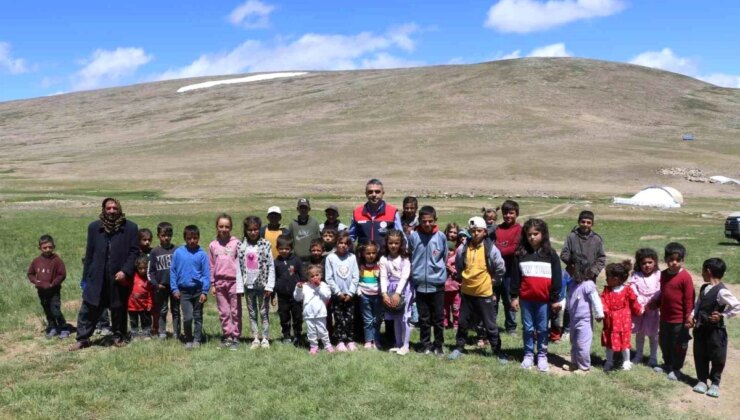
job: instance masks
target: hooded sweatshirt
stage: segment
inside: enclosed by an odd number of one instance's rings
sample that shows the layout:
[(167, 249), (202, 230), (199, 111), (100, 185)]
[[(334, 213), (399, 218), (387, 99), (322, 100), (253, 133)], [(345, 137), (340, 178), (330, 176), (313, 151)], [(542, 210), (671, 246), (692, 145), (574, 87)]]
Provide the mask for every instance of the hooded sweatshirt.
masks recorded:
[(589, 280), (595, 280), (606, 265), (606, 257), (602, 238), (592, 230), (585, 235), (580, 232), (578, 227), (574, 227), (568, 236), (562, 249), (560, 259), (568, 266), (574, 266), (577, 260), (576, 256), (581, 255), (586, 258), (588, 265), (587, 271)]
[(27, 272), (27, 276), (30, 282), (39, 289), (49, 289), (60, 285), (66, 277), (66, 273), (65, 266), (61, 258), (56, 254), (52, 254), (51, 258), (41, 255), (33, 260)]
[(427, 234), (423, 232), (418, 228), (412, 232), (408, 239), (408, 244), (411, 255), (411, 283), (417, 292), (422, 293), (434, 293), (443, 290), (447, 276), (446, 262), (448, 250), (446, 236), (435, 226), (431, 234)]

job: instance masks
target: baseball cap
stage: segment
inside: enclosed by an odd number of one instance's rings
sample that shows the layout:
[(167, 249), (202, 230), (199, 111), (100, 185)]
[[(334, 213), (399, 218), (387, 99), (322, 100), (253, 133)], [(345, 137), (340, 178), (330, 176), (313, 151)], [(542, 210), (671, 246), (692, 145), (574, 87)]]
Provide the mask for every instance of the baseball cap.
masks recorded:
[(280, 207), (276, 206), (272, 206), (268, 208), (267, 213), (268, 215), (272, 213), (274, 213), (281, 214), (281, 210)]
[(468, 228), (480, 228), (485, 229), (487, 228), (485, 220), (482, 217), (478, 216), (474, 216), (469, 219), (468, 224)]
[(305, 198), (300, 198), (297, 203), (297, 207), (307, 206), (310, 210), (310, 205), (309, 200)]
[(339, 210), (337, 206), (335, 205), (329, 205), (325, 210), (325, 212), (331, 210), (336, 211), (334, 212), (339, 213)]

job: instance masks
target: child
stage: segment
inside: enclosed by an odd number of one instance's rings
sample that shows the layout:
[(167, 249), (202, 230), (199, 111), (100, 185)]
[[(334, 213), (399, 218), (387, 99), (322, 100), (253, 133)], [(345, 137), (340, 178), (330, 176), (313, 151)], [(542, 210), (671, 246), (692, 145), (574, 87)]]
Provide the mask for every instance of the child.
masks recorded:
[[(723, 320), (736, 316), (740, 311), (740, 303), (725, 286), (721, 281), (726, 270), (726, 265), (722, 259), (716, 258), (711, 258), (703, 262), (702, 269), (702, 277), (705, 284), (701, 288), (691, 323), (694, 328), (694, 341), (693, 350), (698, 382), (693, 391), (700, 393), (706, 393), (708, 396), (718, 398), (721, 375), (725, 365), (727, 352), (727, 334)], [(712, 384), (707, 391), (707, 379), (712, 380)]]
[(338, 234), (336, 252), (326, 256), (326, 281), (332, 291), (332, 306), (334, 313), (334, 337), (337, 343), (337, 352), (356, 351), (356, 346), (352, 339), (354, 320), (354, 307), (353, 298), (356, 293), (359, 281), (359, 270), (356, 258), (350, 251), (350, 236), (348, 232), (344, 231)]
[(151, 245), (153, 238), (153, 234), (151, 230), (147, 228), (142, 228), (138, 230), (138, 234), (139, 248), (141, 254), (148, 256), (152, 250)]
[[(292, 252), (293, 241), (290, 235), (282, 235), (277, 238), (278, 250), (278, 258), (274, 261), (275, 269), (275, 284), (274, 291), (277, 295), (278, 305), (278, 310), (282, 332), (282, 343), (299, 345), (302, 333), (302, 305), (294, 299), (293, 295), (296, 285), (303, 280), (302, 264), (300, 259)], [(291, 323), (294, 335), (291, 339)]]
[(467, 336), (467, 332), (473, 319), (478, 319), (483, 322), (486, 335), (492, 352), (502, 364), (508, 363), (508, 359), (503, 354), (499, 353), (499, 337), (496, 319), (498, 306), (494, 294), (494, 286), (500, 283), (505, 271), (504, 262), (499, 250), (489, 238), (486, 223), (482, 217), (471, 217), (468, 222), (468, 230), (471, 235), (471, 240), (464, 246), (459, 248), (456, 253), (455, 264), (456, 270), (461, 281), (462, 304), (460, 314), (460, 323), (456, 336), (456, 348), (449, 356), (449, 360), (454, 360), (462, 356)]
[(446, 265), (447, 271), (447, 279), (445, 283), (444, 318), (443, 324), (444, 328), (458, 328), (461, 299), (460, 292), (460, 283), (458, 279), (455, 263), (456, 250), (458, 246), (458, 233), (460, 229), (458, 223), (450, 222), (445, 228), (445, 234), (447, 238), (448, 252)]
[(385, 254), (380, 260), (380, 284), (383, 305), (385, 306), (385, 319), (393, 322), (393, 329), (395, 338), (394, 345), (389, 351), (401, 355), (405, 355), (409, 353), (410, 327), (410, 304), (413, 298), (408, 281), (410, 274), (410, 263), (404, 235), (401, 231), (393, 229), (387, 233)]
[(277, 246), (277, 238), (281, 235), (290, 234), (287, 228), (282, 227), (280, 223), (282, 218), (280, 206), (270, 206), (267, 211), (267, 216), (268, 224), (260, 229), (260, 238), (266, 239), (271, 245), (271, 253), (274, 260), (278, 255)]
[[(334, 251), (336, 246), (336, 239), (337, 231), (331, 228), (323, 228), (322, 230), (320, 243), (322, 246), (322, 254), (325, 256)], [(313, 240), (311, 245), (313, 247)]]
[(588, 210), (580, 211), (578, 218), (578, 226), (574, 227), (565, 242), (562, 249), (560, 258), (566, 264), (566, 268), (571, 274), (575, 264), (577, 255), (585, 257), (588, 262), (589, 267), (586, 273), (587, 279), (595, 281), (598, 276), (605, 266), (606, 260), (602, 238), (592, 230), (594, 223), (594, 213)]
[(339, 211), (337, 205), (329, 205), (325, 210), (325, 214), (326, 218), (325, 222), (320, 224), (319, 228), (322, 233), (326, 229), (331, 229), (336, 232), (340, 232), (348, 229), (348, 227), (339, 220)]
[[(290, 224), (288, 229), (290, 233), (293, 243), (293, 252), (301, 259), (302, 263), (308, 262), (310, 251), (310, 242), (314, 239), (319, 239), (321, 236), (318, 222), (308, 214), (311, 210), (309, 200), (305, 198), (300, 198), (297, 203), (298, 216)], [(292, 301), (292, 289), (289, 296)]]
[[(239, 247), (239, 240), (231, 234), (233, 222), (230, 215), (223, 213), (216, 217), (217, 238), (209, 244), (209, 267), (211, 275), (211, 283), (212, 293), (216, 298), (222, 332), (221, 348), (237, 350), (242, 327), (242, 315), (241, 294), (238, 281), (237, 258), (237, 251)], [(253, 235), (258, 237), (259, 229)]]
[(608, 372), (614, 367), (614, 352), (621, 352), (623, 357), (623, 370), (627, 371), (631, 369), (630, 353), (632, 320), (631, 315), (641, 315), (643, 311), (642, 307), (637, 300), (637, 297), (631, 287), (624, 285), (628, 278), (631, 262), (627, 260), (622, 263), (612, 263), (606, 266), (606, 285), (601, 295), (604, 317), (604, 324), (601, 339), (602, 346), (606, 347), (606, 360), (603, 371)]
[(550, 243), (548, 226), (542, 219), (529, 219), (523, 226), (519, 247), (513, 261), (511, 284), (512, 310), (517, 311), (521, 305), (522, 315), (524, 351), (524, 357), (521, 367), (529, 370), (534, 364), (534, 350), (535, 332), (537, 337), (537, 367), (540, 372), (548, 372), (549, 368), (547, 357), (548, 331), (548, 309), (556, 313), (561, 310), (560, 295), (562, 284), (562, 276), (560, 262), (556, 253), (552, 248)]
[(379, 251), (379, 247), (374, 241), (370, 241), (362, 247), (361, 256), (359, 263), (359, 279), (358, 292), (362, 308), (362, 313), (364, 328), (364, 348), (376, 350), (380, 344), (380, 320), (382, 316), (381, 300), (379, 282), (380, 272), (380, 268), (377, 262)]
[(311, 264), (306, 271), (306, 276), (309, 282), (300, 282), (296, 285), (293, 296), (295, 300), (302, 303), (303, 309), (302, 313), (307, 325), (307, 336), (310, 348), (309, 353), (315, 356), (318, 352), (318, 341), (320, 340), (327, 352), (333, 353), (334, 349), (330, 342), (326, 324), (327, 313), (326, 304), (331, 297), (331, 292), (327, 284), (321, 281), (323, 274), (322, 266)]
[[(199, 245), (200, 232), (197, 226), (189, 225), (184, 228), (183, 235), (186, 244), (176, 249), (172, 257), (170, 272), (170, 288), (173, 296), (180, 302), (183, 318), (185, 349), (189, 350), (200, 347), (202, 335), (203, 313), (203, 304), (207, 301), (207, 297), (210, 287), (210, 280), (211, 276), (208, 258), (206, 254)], [(193, 331), (193, 320), (196, 326)]]
[(418, 201), (416, 197), (408, 196), (403, 199), (402, 206), (402, 213), (400, 217), (404, 233), (408, 236), (418, 226), (419, 222), (417, 215), (418, 205)]
[(519, 214), (519, 206), (517, 202), (512, 200), (507, 200), (502, 203), (501, 210), (503, 222), (497, 226), (495, 244), (501, 253), (505, 263), (506, 271), (501, 286), (497, 288), (496, 293), (497, 301), (503, 303), (505, 321), (504, 325), (506, 332), (510, 335), (515, 335), (517, 325), (516, 320), (516, 313), (511, 308), (510, 286), (511, 271), (515, 254), (520, 242), (522, 226), (516, 221)]
[(482, 218), (485, 220), (487, 231), (488, 236), (490, 240), (495, 242), (496, 238), (497, 222), (499, 207), (494, 208), (490, 208), (482, 207), (481, 210), (482, 214)]
[(308, 263), (311, 264), (319, 265), (323, 268), (326, 255), (330, 254), (325, 251), (325, 242), (321, 238), (312, 240), (309, 248), (310, 254)]
[(53, 238), (49, 235), (42, 235), (38, 241), (38, 248), (42, 254), (35, 258), (30, 265), (27, 274), (28, 279), (37, 289), (37, 293), (47, 321), (46, 338), (50, 339), (58, 335), (60, 339), (69, 338), (69, 332), (66, 322), (61, 310), (61, 285), (66, 277), (66, 271), (64, 263), (60, 257), (54, 253), (55, 247)]
[[(447, 254), (447, 239), (443, 232), (438, 231), (436, 211), (432, 206), (423, 206), (419, 211), (419, 225), (408, 237), (409, 249), (411, 253), (411, 280), (419, 313), (420, 339), (424, 354), (434, 354), (438, 356), (443, 356), (444, 334), (443, 324), (444, 314), (444, 285), (447, 278), (446, 266)], [(434, 343), (430, 342), (432, 325), (434, 330)]]
[[(275, 287), (275, 266), (271, 254), (271, 244), (265, 239), (260, 239), (261, 219), (256, 216), (248, 216), (243, 220), (244, 239), (238, 246), (236, 278), (236, 294), (246, 294), (246, 299), (250, 323), (250, 327), (253, 338), (251, 349), (264, 348), (269, 348), (269, 304), (272, 293)], [(261, 340), (258, 328), (258, 311), (262, 321)]]
[[(571, 349), (570, 358), (570, 365), (565, 365), (564, 369), (577, 373), (589, 373), (591, 365), (590, 353), (593, 335), (593, 315), (595, 311), (597, 321), (601, 322), (604, 318), (604, 311), (601, 299), (597, 291), (594, 281), (587, 279), (586, 275), (577, 270), (572, 278), (567, 272), (562, 273), (564, 279), (567, 277), (571, 279), (567, 284), (567, 296), (566, 305), (570, 315), (569, 324)], [(579, 265), (579, 269), (585, 269), (588, 267)]]
[(152, 319), (151, 314), (153, 289), (147, 278), (148, 262), (148, 258), (146, 254), (142, 254), (135, 260), (136, 272), (134, 276), (132, 290), (128, 300), (128, 312), (130, 320), (131, 332), (132, 338), (149, 338), (151, 335), (151, 329)]
[(649, 248), (638, 249), (635, 255), (634, 271), (627, 283), (637, 295), (638, 301), (645, 309), (642, 315), (632, 317), (633, 327), (633, 332), (636, 336), (636, 352), (632, 359), (633, 364), (642, 362), (645, 338), (649, 338), (650, 354), (648, 364), (651, 368), (657, 366), (658, 335), (660, 318), (657, 308), (652, 307), (659, 297), (661, 275), (658, 266), (658, 257), (656, 251)]
[(668, 380), (678, 380), (681, 376), (681, 369), (684, 363), (690, 337), (688, 329), (693, 315), (694, 291), (692, 277), (683, 267), (686, 251), (685, 247), (679, 243), (673, 242), (666, 245), (664, 252), (664, 257), (667, 268), (661, 272), (660, 293), (657, 304), (660, 310), (659, 344), (664, 360), (664, 367), (654, 367), (655, 372), (661, 373), (668, 371)]
[(148, 278), (153, 287), (154, 306), (156, 306), (158, 310), (154, 323), (158, 324), (158, 335), (159, 339), (167, 339), (166, 327), (168, 308), (171, 313), (173, 325), (173, 336), (179, 339), (181, 326), (180, 315), (180, 309), (179, 302), (175, 299), (170, 290), (170, 277), (171, 259), (176, 248), (171, 242), (173, 231), (173, 226), (168, 222), (160, 222), (157, 227), (157, 233), (160, 245), (152, 250), (149, 257)]

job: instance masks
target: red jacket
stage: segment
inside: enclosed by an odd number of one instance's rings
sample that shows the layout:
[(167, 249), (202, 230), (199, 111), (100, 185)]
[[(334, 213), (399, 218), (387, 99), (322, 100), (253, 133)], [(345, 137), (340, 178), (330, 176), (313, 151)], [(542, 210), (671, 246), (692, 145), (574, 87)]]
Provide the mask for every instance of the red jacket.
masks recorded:
[(143, 311), (150, 312), (152, 307), (152, 286), (147, 279), (142, 278), (137, 272), (134, 277), (133, 286), (128, 302), (128, 311), (138, 312)]

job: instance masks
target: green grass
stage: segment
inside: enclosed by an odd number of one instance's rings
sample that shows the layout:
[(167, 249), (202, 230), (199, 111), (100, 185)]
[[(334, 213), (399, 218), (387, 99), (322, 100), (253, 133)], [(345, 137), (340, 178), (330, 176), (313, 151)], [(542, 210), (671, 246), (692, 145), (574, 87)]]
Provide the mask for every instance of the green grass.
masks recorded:
[[(664, 403), (669, 396), (686, 391), (684, 384), (672, 384), (641, 366), (632, 371), (605, 375), (597, 369), (585, 378), (554, 373), (545, 375), (519, 370), (517, 361), (501, 367), (491, 358), (472, 353), (455, 363), (414, 354), (404, 358), (383, 353), (363, 352), (310, 357), (307, 351), (274, 344), (270, 350), (251, 351), (244, 345), (237, 353), (217, 349), (216, 343), (220, 330), (212, 296), (206, 305), (205, 332), (211, 339), (199, 350), (187, 353), (174, 341), (135, 342), (121, 350), (97, 346), (77, 354), (64, 351), (70, 342), (41, 339), (43, 317), (35, 292), (24, 276), (28, 263), (39, 253), (35, 246), (38, 236), (47, 232), (55, 237), (58, 251), (67, 264), (68, 276), (63, 288), (64, 313), (69, 321), (75, 320), (80, 294), (78, 286), (87, 224), (96, 217), (98, 205), (82, 209), (70, 209), (8, 210), (2, 214), (0, 252), (0, 281), (5, 291), (0, 297), (0, 376), (4, 385), (0, 393), (0, 417), (35, 418), (84, 417), (109, 418), (177, 417), (199, 415), (220, 418), (356, 418), (361, 416), (399, 418), (465, 418), (498, 417), (639, 418), (695, 417), (697, 412), (674, 412)], [(575, 223), (577, 212), (587, 206), (597, 213), (596, 231), (604, 238), (607, 252), (632, 255), (638, 247), (652, 246), (660, 253), (666, 242), (677, 239), (688, 247), (687, 267), (697, 274), (704, 258), (719, 255), (729, 263), (727, 282), (739, 282), (740, 247), (722, 245), (722, 210), (733, 205), (719, 199), (677, 212), (630, 210), (611, 207), (605, 199), (584, 200), (520, 198), (523, 214), (540, 214), (561, 205), (573, 205), (566, 213), (547, 218), (553, 239), (562, 241)], [(215, 236), (214, 216), (222, 210), (230, 211), (237, 221), (234, 233), (239, 235), (239, 220), (248, 213), (263, 214), (268, 205), (279, 204), (284, 208), (284, 222), (292, 217), (295, 198), (258, 196), (246, 201), (224, 200), (207, 203), (160, 204), (137, 192), (124, 201), (124, 209), (138, 225), (152, 229), (162, 220), (171, 221), (178, 232), (188, 223), (200, 225), (202, 246)], [(439, 198), (420, 200), (439, 209), (440, 226), (452, 220), (462, 223), (478, 213), (481, 205), (494, 206), (504, 199), (461, 198), (452, 200)], [(337, 203), (346, 223), (350, 208), (362, 198), (328, 196), (312, 198), (316, 217), (328, 202)], [(504, 337), (504, 349), (514, 356), (521, 357), (521, 338)], [(740, 348), (740, 322), (728, 321), (731, 347)], [(570, 344), (560, 343), (550, 346), (553, 353), (567, 357)], [(276, 314), (271, 319), (272, 338), (280, 338)], [(597, 326), (592, 352), (602, 356)], [(453, 332), (447, 331), (446, 343), (454, 343)], [(660, 234), (662, 239), (639, 239)], [(411, 342), (419, 341), (415, 332)]]

